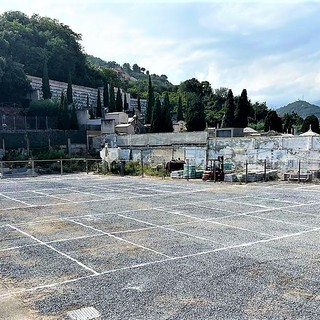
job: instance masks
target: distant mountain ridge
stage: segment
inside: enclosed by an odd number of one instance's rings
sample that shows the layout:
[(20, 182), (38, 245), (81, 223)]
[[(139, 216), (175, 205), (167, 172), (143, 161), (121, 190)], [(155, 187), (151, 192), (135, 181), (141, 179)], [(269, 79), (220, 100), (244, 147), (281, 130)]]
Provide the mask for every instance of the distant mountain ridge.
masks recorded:
[(305, 119), (307, 116), (314, 115), (319, 118), (320, 118), (320, 108), (318, 105), (312, 104), (306, 101), (300, 100), (298, 100), (280, 108), (276, 110), (276, 111), (280, 117), (287, 113), (291, 114), (293, 112), (297, 113), (300, 116)]

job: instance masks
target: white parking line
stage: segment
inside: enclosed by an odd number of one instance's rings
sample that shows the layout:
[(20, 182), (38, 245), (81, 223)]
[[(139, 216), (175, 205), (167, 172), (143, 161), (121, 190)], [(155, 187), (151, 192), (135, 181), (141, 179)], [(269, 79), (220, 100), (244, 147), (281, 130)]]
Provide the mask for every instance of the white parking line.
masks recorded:
[[(235, 226), (222, 223), (215, 220), (209, 219), (198, 218), (196, 219), (202, 222), (207, 222), (219, 225), (225, 226), (231, 228), (240, 230), (245, 231), (247, 231), (258, 234), (265, 236), (271, 237), (275, 236), (270, 234), (259, 232), (249, 229), (238, 227)], [(193, 216), (188, 215), (176, 212), (172, 212), (172, 213), (177, 214), (183, 216), (192, 218)], [(166, 210), (162, 210), (160, 211), (164, 211)], [(191, 234), (190, 236), (192, 236)]]
[(251, 247), (263, 243), (267, 243), (280, 240), (298, 236), (312, 232), (320, 230), (320, 227), (310, 230), (303, 231), (296, 233), (275, 237), (269, 239), (265, 239), (252, 242), (244, 243), (236, 245), (228, 246), (191, 254), (175, 257), (169, 257), (165, 259), (143, 263), (125, 267), (109, 270), (99, 273), (58, 282), (29, 288), (17, 290), (2, 294), (0, 294), (0, 299), (3, 298), (14, 295), (27, 292), (32, 292), (43, 289), (47, 289), (83, 280), (100, 276), (107, 274), (112, 273), (135, 269), (148, 266), (153, 265), (164, 263), (172, 261), (177, 261), (181, 260), (214, 253), (226, 251), (233, 249), (241, 248), (246, 247)]
[(32, 239), (54, 251), (63, 256), (76, 263), (80, 266), (94, 274), (98, 275), (99, 273), (94, 270), (91, 268), (85, 265), (79, 261), (64, 253), (48, 244), (20, 229), (16, 227), (9, 224), (8, 225), (8, 226), (26, 236), (27, 236)]
[(82, 226), (104, 234), (121, 241), (124, 242), (125, 242), (134, 246), (139, 247), (145, 250), (150, 251), (159, 255), (163, 256), (167, 258), (171, 258), (171, 257), (165, 254), (147, 247), (135, 243), (124, 239), (117, 236), (111, 233), (103, 231), (104, 230), (98, 229), (93, 227), (82, 223), (71, 219), (66, 218), (63, 220), (66, 220)]
[(0, 196), (4, 196), (3, 197), (12, 201), (18, 202), (24, 204), (28, 206), (30, 206), (30, 204), (24, 201), (16, 199), (12, 197), (10, 197), (6, 195), (5, 195), (2, 193), (0, 193)]

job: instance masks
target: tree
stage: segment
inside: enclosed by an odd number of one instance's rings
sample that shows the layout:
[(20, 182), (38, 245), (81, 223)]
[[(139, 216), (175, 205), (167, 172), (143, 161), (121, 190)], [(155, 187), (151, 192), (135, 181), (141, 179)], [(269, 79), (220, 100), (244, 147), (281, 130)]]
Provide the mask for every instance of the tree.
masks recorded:
[(86, 102), (87, 106), (87, 109), (89, 113), (89, 119), (94, 119), (94, 112), (92, 104), (90, 107), (89, 99), (89, 95), (87, 95), (87, 104)]
[(70, 117), (68, 109), (68, 106), (67, 97), (64, 96), (63, 102), (62, 119), (62, 129), (65, 130), (69, 130), (70, 128)]
[(67, 89), (67, 104), (69, 105), (73, 104), (73, 97), (72, 84), (71, 73), (69, 72), (68, 80)]
[(77, 130), (79, 129), (77, 117), (75, 105), (73, 104), (72, 106), (70, 118), (70, 129), (73, 130)]
[(64, 99), (64, 94), (62, 90), (60, 98), (60, 102), (58, 111), (57, 120), (58, 125), (58, 129), (63, 129), (63, 115)]
[(102, 110), (101, 97), (100, 90), (98, 87), (97, 96), (97, 101), (96, 112), (96, 116), (97, 118), (101, 118), (102, 116)]
[(124, 63), (122, 67), (124, 71), (130, 74), (131, 70), (132, 72), (130, 64), (128, 63)]
[(151, 76), (149, 74), (148, 79), (148, 91), (147, 102), (147, 106), (145, 116), (145, 122), (146, 124), (150, 124), (152, 119), (153, 111), (153, 109), (155, 101), (154, 93), (151, 80)]
[(132, 68), (133, 72), (140, 73), (141, 72), (141, 68), (136, 64), (133, 64)]
[(233, 94), (231, 89), (229, 89), (228, 92), (227, 99), (225, 103), (225, 112), (222, 127), (234, 127), (234, 109), (235, 111), (234, 103), (234, 99)]
[(109, 112), (114, 112), (116, 111), (115, 98), (114, 92), (114, 88), (112, 83), (110, 83), (109, 96), (110, 100), (109, 101)]
[(281, 118), (280, 118), (275, 110), (269, 110), (266, 117), (264, 126), (264, 130), (265, 132), (273, 130), (277, 132), (282, 132), (282, 125)]
[(178, 99), (177, 115), (177, 121), (181, 121), (185, 120), (183, 119), (182, 104), (182, 100), (180, 95)]
[(196, 94), (198, 97), (202, 98), (203, 94), (202, 88), (202, 84), (195, 78), (192, 78), (181, 83), (179, 87), (179, 91), (182, 92), (187, 92)]
[(121, 93), (120, 88), (117, 89), (116, 102), (116, 112), (121, 112), (123, 111), (123, 107)]
[(12, 103), (23, 104), (24, 100), (27, 93), (31, 92), (31, 87), (29, 82), (27, 78), (22, 65), (14, 61), (10, 58), (5, 58), (0, 56), (0, 102)]
[(58, 128), (62, 130), (66, 130), (70, 129), (70, 118), (68, 110), (68, 106), (67, 99), (63, 92), (61, 92), (61, 96), (60, 100), (58, 116)]
[(48, 71), (50, 79), (67, 82), (70, 71), (73, 83), (91, 87), (98, 87), (103, 85), (107, 78), (103, 71), (107, 68), (98, 68), (92, 63), (88, 62), (88, 57), (83, 50), (81, 43), (81, 35), (74, 32), (66, 25), (54, 19), (39, 16), (35, 14), (30, 17), (18, 11), (9, 11), (0, 15), (0, 57), (4, 57), (6, 60), (10, 59), (14, 62), (23, 65), (23, 69), (24, 73), (39, 77), (43, 77), (43, 62), (47, 58)]
[(127, 96), (128, 95), (124, 94), (124, 112), (128, 111), (129, 107), (127, 100)]
[(173, 126), (171, 116), (170, 107), (170, 103), (168, 93), (166, 92), (163, 102), (161, 110), (161, 118), (162, 122), (161, 129), (160, 131), (165, 132), (172, 132), (173, 130)]
[(140, 96), (138, 96), (137, 101), (137, 108), (140, 113), (141, 111), (141, 105)]
[(109, 97), (109, 88), (108, 83), (106, 83), (104, 84), (103, 93), (103, 106), (105, 110), (109, 111), (110, 104)]
[(298, 127), (300, 128), (303, 123), (304, 120), (295, 112), (291, 112), (293, 113), (287, 113), (282, 117), (283, 127), (283, 132), (288, 133), (293, 133), (293, 130)]
[(310, 115), (305, 118), (301, 127), (301, 132), (305, 132), (309, 130), (311, 125), (311, 129), (313, 132), (320, 133), (319, 124), (319, 119), (314, 115)]
[(248, 125), (248, 120), (250, 109), (247, 96), (247, 92), (246, 89), (243, 89), (243, 90), (240, 97), (239, 98), (237, 105), (235, 109), (235, 118), (234, 122), (236, 127), (243, 128), (247, 127)]
[(189, 94), (189, 98), (187, 101), (187, 105), (185, 115), (186, 126), (188, 131), (202, 131), (204, 130), (206, 126), (204, 112), (204, 107), (200, 97), (194, 94)]
[(155, 103), (152, 114), (151, 125), (151, 132), (154, 133), (161, 132), (162, 127), (161, 114), (161, 103), (159, 98), (157, 97), (155, 101)]
[(43, 70), (42, 83), (42, 88), (43, 98), (44, 100), (51, 99), (52, 95), (50, 88), (49, 78), (48, 73), (47, 59), (45, 59), (44, 64)]
[(258, 122), (263, 120), (265, 119), (267, 115), (269, 110), (266, 104), (266, 102), (261, 103), (259, 102), (255, 102), (255, 103), (251, 105), (251, 117), (254, 122)]

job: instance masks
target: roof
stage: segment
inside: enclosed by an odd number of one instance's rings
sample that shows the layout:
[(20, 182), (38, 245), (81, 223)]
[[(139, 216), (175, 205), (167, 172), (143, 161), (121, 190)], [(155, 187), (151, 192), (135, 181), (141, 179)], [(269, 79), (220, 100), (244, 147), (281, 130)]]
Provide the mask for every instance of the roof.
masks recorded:
[(129, 123), (126, 124), (119, 124), (114, 127), (117, 128), (125, 128), (133, 125)]
[(245, 127), (243, 130), (244, 133), (257, 133), (257, 131), (250, 127)]
[(311, 128), (311, 124), (310, 127), (308, 131), (301, 134), (298, 136), (320, 136), (320, 134), (313, 132)]

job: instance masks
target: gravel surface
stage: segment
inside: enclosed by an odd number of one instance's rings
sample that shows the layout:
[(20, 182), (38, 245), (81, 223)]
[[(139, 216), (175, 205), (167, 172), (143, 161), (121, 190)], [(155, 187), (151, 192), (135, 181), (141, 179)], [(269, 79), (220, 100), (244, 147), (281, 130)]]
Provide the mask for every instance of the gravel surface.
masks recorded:
[(0, 304), (7, 310), (13, 310), (17, 303), (30, 313), (27, 319), (68, 319), (66, 312), (85, 307), (95, 307), (103, 320), (112, 319), (130, 320), (161, 319), (317, 319), (320, 312), (320, 267), (320, 185), (287, 183), (283, 182), (240, 184), (218, 183), (165, 179), (133, 178), (79, 174), (75, 175), (30, 178), (2, 179), (0, 186)]

